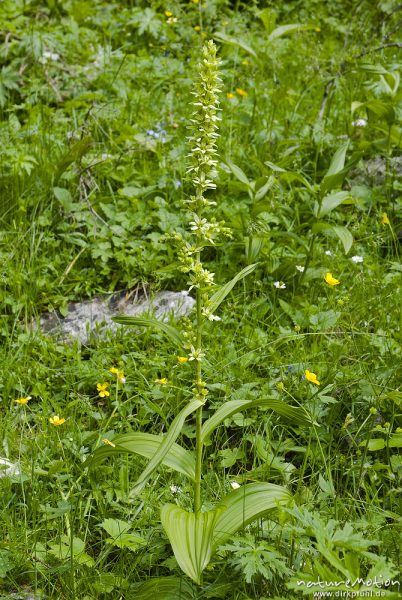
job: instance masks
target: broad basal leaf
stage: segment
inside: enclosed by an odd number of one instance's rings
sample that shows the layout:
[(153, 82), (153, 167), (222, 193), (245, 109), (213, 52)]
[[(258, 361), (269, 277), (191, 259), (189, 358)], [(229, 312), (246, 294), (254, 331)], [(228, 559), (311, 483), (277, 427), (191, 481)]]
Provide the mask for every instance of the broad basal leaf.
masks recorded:
[[(128, 434), (116, 435), (111, 441), (115, 446), (105, 445), (96, 449), (92, 456), (85, 463), (88, 467), (93, 468), (105, 460), (109, 456), (123, 453), (138, 454), (146, 458), (151, 459), (159, 448), (164, 439), (164, 436), (140, 432), (133, 432)], [(173, 443), (161, 463), (183, 474), (194, 480), (195, 474), (195, 461), (193, 455), (176, 443)]]
[(215, 510), (219, 511), (214, 528), (213, 547), (213, 551), (235, 533), (239, 530), (253, 521), (263, 516), (269, 511), (289, 504), (292, 498), (290, 492), (282, 486), (268, 483), (253, 483), (241, 487), (228, 494), (220, 501)]
[(209, 563), (212, 555), (213, 549), (214, 528), (220, 513), (222, 509), (218, 508), (207, 512), (199, 512), (197, 513), (189, 512), (176, 505), (170, 504), (162, 506), (161, 515), (161, 521), (170, 541), (177, 561), (182, 570), (199, 585), (202, 572)]
[(145, 582), (138, 587), (135, 587), (135, 593), (132, 597), (136, 600), (148, 600), (152, 599), (159, 600), (194, 600), (198, 597), (194, 591), (192, 585), (183, 578), (175, 577), (159, 577), (157, 578), (153, 578)]

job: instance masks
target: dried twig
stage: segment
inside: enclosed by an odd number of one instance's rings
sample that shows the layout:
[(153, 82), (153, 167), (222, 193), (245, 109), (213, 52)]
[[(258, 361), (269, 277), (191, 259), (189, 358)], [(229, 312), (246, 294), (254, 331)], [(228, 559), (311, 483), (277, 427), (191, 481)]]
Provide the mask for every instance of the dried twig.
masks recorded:
[(369, 54), (380, 51), (387, 48), (392, 47), (402, 48), (402, 43), (398, 42), (389, 42), (391, 43), (384, 44), (376, 48), (371, 49), (369, 50), (353, 56), (354, 59), (358, 59)]
[[(99, 189), (96, 182), (93, 178), (87, 178), (82, 175), (80, 177), (79, 184), (80, 196), (85, 200), (92, 215), (113, 232), (113, 229), (96, 211), (90, 201), (89, 198), (90, 195), (95, 189)], [(87, 193), (90, 189), (90, 194)]]

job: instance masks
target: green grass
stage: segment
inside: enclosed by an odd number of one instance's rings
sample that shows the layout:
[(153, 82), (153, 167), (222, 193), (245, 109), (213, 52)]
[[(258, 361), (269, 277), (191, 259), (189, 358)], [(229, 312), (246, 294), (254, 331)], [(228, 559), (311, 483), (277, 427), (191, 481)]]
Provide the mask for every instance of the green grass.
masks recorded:
[[(401, 476), (400, 303), (401, 279), (399, 230), (401, 225), (400, 147), (401, 125), (400, 49), (394, 45), (401, 13), (398, 2), (225, 2), (45, 2), (2, 2), (0, 30), (7, 33), (0, 61), (0, 137), (3, 155), (0, 171), (0, 410), (0, 457), (20, 463), (21, 474), (0, 478), (0, 598), (31, 591), (44, 598), (218, 598), (229, 599), (300, 598), (312, 591), (296, 581), (341, 581), (353, 575), (397, 580), (401, 561)], [(179, 272), (172, 232), (184, 234), (190, 215), (183, 202), (192, 191), (186, 176), (191, 94), (203, 39), (213, 37), (223, 63), (216, 217), (233, 230), (233, 239), (204, 251), (204, 262), (222, 285), (247, 265), (258, 262), (257, 269), (235, 287), (217, 311), (222, 321), (205, 325), (203, 376), (209, 391), (204, 419), (227, 400), (269, 397), (307, 408), (318, 424), (308, 429), (261, 409), (229, 417), (213, 435), (204, 455), (203, 508), (208, 511), (238, 484), (262, 481), (286, 486), (294, 496), (294, 506), (246, 527), (215, 555), (198, 587), (180, 571), (160, 522), (160, 506), (171, 501), (190, 511), (193, 507), (192, 487), (184, 476), (161, 467), (138, 497), (129, 494), (147, 461), (139, 457), (115, 457), (90, 472), (83, 464), (103, 439), (133, 430), (161, 434), (190, 399), (193, 376), (190, 363), (178, 364), (179, 349), (159, 331), (126, 328), (83, 346), (63, 343), (31, 328), (32, 322), (45, 310), (65, 310), (68, 302), (144, 284), (151, 290), (187, 288), (188, 275)], [(323, 182), (336, 150), (347, 142), (345, 165), (331, 190)], [(348, 192), (340, 203), (321, 217), (318, 207), (327, 193)], [(108, 520), (122, 520), (138, 538), (114, 539)], [(183, 447), (194, 450), (195, 418), (188, 418), (179, 440)], [(276, 28), (294, 22), (312, 26), (279, 36)], [(374, 175), (364, 167), (373, 160), (382, 160), (383, 175)], [(110, 397), (99, 398), (96, 385), (109, 381)], [(118, 385), (110, 367), (123, 370), (127, 381)], [(320, 387), (304, 379), (305, 369), (317, 373)], [(397, 584), (383, 588), (387, 597), (399, 597)], [(323, 280), (328, 271), (341, 283), (332, 287)], [(57, 414), (67, 420), (57, 428), (48, 418)], [(166, 592), (151, 587), (156, 579), (165, 581)], [(31, 395), (28, 405), (18, 405), (15, 399)], [(184, 319), (176, 324), (181, 330), (189, 325)], [(167, 9), (178, 21), (168, 23)], [(167, 386), (154, 382), (167, 377)], [(364, 118), (365, 127), (352, 124)]]

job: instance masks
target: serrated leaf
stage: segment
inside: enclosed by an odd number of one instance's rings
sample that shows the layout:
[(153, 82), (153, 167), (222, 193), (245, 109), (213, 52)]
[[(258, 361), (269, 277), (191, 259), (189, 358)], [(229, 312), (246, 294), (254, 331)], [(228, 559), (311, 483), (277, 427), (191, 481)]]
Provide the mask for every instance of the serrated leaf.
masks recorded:
[(135, 551), (139, 547), (147, 543), (143, 538), (133, 533), (130, 533), (131, 526), (128, 522), (118, 519), (106, 519), (100, 524), (111, 537), (107, 538), (106, 542), (120, 548), (128, 548)]
[(112, 317), (113, 321), (119, 324), (129, 326), (134, 326), (150, 328), (154, 328), (160, 331), (165, 334), (175, 343), (180, 346), (184, 345), (183, 344), (183, 339), (180, 333), (177, 328), (155, 318), (150, 317), (148, 318), (140, 317), (128, 316), (120, 315), (122, 316)]
[(241, 271), (230, 281), (221, 287), (212, 295), (207, 304), (209, 310), (213, 313), (219, 306), (233, 288), (235, 284), (251, 273), (256, 269), (258, 263), (247, 266)]
[(317, 202), (317, 207), (315, 207), (314, 213), (316, 217), (320, 218), (324, 216), (330, 212), (345, 201), (346, 199), (350, 198), (350, 193), (345, 191), (339, 191), (334, 193), (326, 195), (323, 199), (320, 208)]
[[(117, 435), (111, 440), (115, 447), (105, 445), (96, 449), (92, 456), (88, 458), (85, 464), (91, 468), (99, 464), (112, 455), (124, 453), (137, 454), (149, 459), (153, 457), (163, 441), (164, 436), (140, 432), (133, 432), (127, 434)], [(194, 480), (195, 474), (195, 463), (193, 455), (178, 444), (173, 443), (168, 452), (162, 460), (162, 464), (179, 472)]]
[(269, 40), (273, 40), (283, 36), (289, 34), (295, 33), (301, 31), (315, 29), (315, 26), (306, 24), (301, 24), (297, 23), (295, 24), (291, 24), (280, 26), (276, 28), (272, 31), (268, 37)]
[(344, 248), (345, 254), (347, 254), (351, 248), (353, 243), (353, 237), (349, 230), (346, 227), (342, 226), (337, 226), (333, 225), (335, 226), (331, 226), (331, 229), (340, 240), (342, 243)]
[(241, 487), (231, 492), (220, 501), (215, 510), (224, 509), (218, 513), (214, 529), (213, 552), (230, 537), (239, 530), (253, 521), (263, 516), (268, 512), (281, 506), (285, 506), (289, 504), (292, 498), (290, 492), (282, 486), (268, 483), (253, 483)]
[(168, 454), (173, 444), (180, 433), (186, 419), (191, 413), (195, 411), (203, 405), (203, 402), (198, 400), (194, 400), (184, 407), (174, 419), (167, 433), (163, 436), (163, 440), (150, 461), (136, 482), (131, 493), (133, 495), (137, 494), (142, 490), (151, 474), (153, 473), (164, 460)]
[(99, 525), (113, 538), (118, 538), (121, 534), (126, 533), (131, 529), (131, 525), (127, 522), (120, 519), (114, 519), (108, 518), (110, 519), (104, 519)]
[(214, 529), (218, 518), (223, 509), (219, 508), (206, 512), (189, 512), (176, 505), (170, 504), (162, 506), (161, 515), (161, 522), (167, 534), (177, 561), (181, 569), (192, 579), (198, 584), (200, 584), (201, 574), (210, 561), (213, 550)]
[(214, 34), (213, 33), (213, 37), (220, 42), (222, 42), (232, 46), (237, 47), (243, 50), (249, 54), (254, 58), (258, 60), (258, 56), (252, 47), (247, 44), (242, 40), (228, 35), (222, 32), (218, 32)]
[(296, 407), (290, 406), (280, 400), (272, 398), (263, 398), (256, 400), (233, 400), (225, 403), (203, 424), (201, 432), (201, 439), (204, 443), (214, 430), (227, 418), (239, 412), (253, 408), (263, 408), (270, 409), (294, 423), (298, 425), (309, 425), (316, 424), (314, 420), (303, 407)]

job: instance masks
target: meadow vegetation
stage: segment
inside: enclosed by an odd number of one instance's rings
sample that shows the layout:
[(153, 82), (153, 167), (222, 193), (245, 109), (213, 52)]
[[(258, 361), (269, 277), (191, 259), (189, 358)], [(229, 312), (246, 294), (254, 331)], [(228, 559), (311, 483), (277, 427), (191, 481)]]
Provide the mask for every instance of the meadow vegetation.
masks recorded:
[[(118, 0), (3, 0), (0, 9), (0, 136), (2, 157), (0, 175), (0, 532), (0, 598), (207, 600), (299, 599), (327, 589), (400, 599), (402, 434), (401, 347), (401, 196), (402, 90), (400, 82), (402, 6), (395, 0), (330, 1)], [(197, 301), (192, 314), (159, 325), (150, 314), (140, 322), (122, 318), (118, 331), (91, 336), (86, 345), (42, 333), (36, 324), (44, 311), (66, 314), (68, 303), (122, 290), (152, 295), (162, 290), (188, 291)]]

